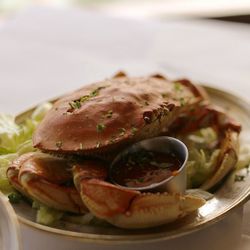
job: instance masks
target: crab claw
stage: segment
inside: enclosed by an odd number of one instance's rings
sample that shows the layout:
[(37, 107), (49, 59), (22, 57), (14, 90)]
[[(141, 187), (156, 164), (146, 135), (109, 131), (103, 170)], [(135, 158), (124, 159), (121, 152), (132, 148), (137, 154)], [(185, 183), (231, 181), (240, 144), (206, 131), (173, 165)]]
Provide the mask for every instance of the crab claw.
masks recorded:
[(116, 226), (129, 229), (130, 228), (145, 228), (157, 226), (169, 223), (183, 217), (196, 210), (200, 207), (205, 204), (205, 200), (194, 196), (188, 195), (184, 195), (163, 193), (157, 194), (148, 193), (146, 194), (142, 194), (134, 199), (130, 205), (129, 209), (124, 213), (118, 214), (114, 216), (106, 219), (108, 222)]
[(191, 132), (201, 128), (212, 127), (217, 133), (219, 141), (218, 142), (218, 148), (220, 151), (218, 159), (213, 172), (209, 178), (200, 186), (201, 189), (208, 190), (214, 187), (235, 167), (238, 160), (239, 142), (239, 136), (241, 129), (241, 125), (235, 121), (222, 110), (215, 106), (204, 104), (195, 109), (193, 109), (177, 118), (175, 122), (170, 126), (173, 126), (169, 128), (170, 135), (172, 133), (181, 135), (182, 134), (187, 134)]
[(73, 185), (64, 185), (72, 181), (72, 175), (66, 160), (40, 153), (29, 153), (21, 156), (15, 160), (7, 170), (7, 175), (12, 185), (27, 197), (31, 197), (36, 200), (50, 207), (63, 211), (67, 211), (77, 213), (82, 213), (87, 211), (87, 209), (84, 205), (76, 189)]
[(214, 174), (207, 180), (204, 182), (200, 188), (205, 190), (209, 190), (210, 189), (218, 183), (225, 177), (227, 173), (235, 167), (238, 160), (238, 154), (239, 146), (238, 133), (229, 129), (225, 132), (225, 133), (221, 143), (221, 148), (217, 163), (216, 170)]
[(120, 213), (125, 213), (129, 208), (130, 204), (135, 197), (139, 195), (140, 192), (123, 189), (113, 185), (107, 182), (94, 179), (91, 180), (83, 180), (80, 186), (80, 193), (83, 201), (89, 209), (95, 215), (100, 218), (108, 218)]
[[(105, 218), (113, 215), (119, 213), (123, 213), (128, 209), (129, 205), (134, 197), (140, 194), (140, 192), (123, 189), (104, 181), (105, 177), (104, 172), (107, 171), (106, 167), (102, 165), (102, 163), (95, 161), (86, 161), (76, 165), (73, 168), (74, 183), (79, 192), (84, 203), (89, 209), (95, 215), (100, 218)], [(91, 170), (89, 167), (91, 164)]]
[(18, 176), (20, 168), (24, 162), (30, 158), (34, 153), (27, 153), (22, 155), (13, 161), (11, 165), (9, 167), (6, 174), (9, 180), (13, 187), (25, 196), (27, 197), (28, 195), (26, 191), (24, 189), (20, 183), (18, 179)]
[(74, 166), (73, 169), (74, 182), (79, 192), (84, 203), (95, 216), (103, 219), (116, 226), (123, 228), (146, 228), (161, 225), (173, 221), (190, 213), (202, 206), (205, 202), (203, 199), (188, 195), (184, 195), (163, 193), (149, 193), (145, 194), (138, 191), (130, 190), (120, 187), (99, 179), (90, 179), (83, 162), (80, 166)]

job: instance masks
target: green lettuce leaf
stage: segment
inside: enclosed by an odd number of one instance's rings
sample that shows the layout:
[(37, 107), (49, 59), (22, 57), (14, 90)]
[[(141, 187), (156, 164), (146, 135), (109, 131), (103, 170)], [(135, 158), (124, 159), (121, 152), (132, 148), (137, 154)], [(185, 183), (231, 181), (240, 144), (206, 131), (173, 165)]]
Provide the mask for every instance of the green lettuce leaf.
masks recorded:
[(180, 138), (187, 146), (189, 150), (189, 158), (187, 164), (187, 188), (197, 188), (203, 183), (212, 175), (217, 163), (218, 157), (221, 150), (217, 148), (218, 144), (218, 136), (215, 130), (210, 127), (197, 130), (185, 137)]
[(22, 124), (16, 124), (14, 116), (4, 114), (0, 114), (0, 190), (6, 194), (13, 192), (13, 190), (6, 176), (6, 172), (11, 162), (20, 155), (25, 154), (23, 153), (31, 152), (35, 150), (32, 145), (32, 135), (37, 126), (48, 110), (52, 107), (52, 103), (45, 103), (37, 107), (33, 113), (30, 118), (25, 120)]
[(6, 170), (7, 172), (8, 167), (12, 160), (14, 160), (18, 155), (16, 153), (12, 153), (12, 154), (1, 155), (0, 158), (0, 189), (3, 193), (8, 194), (14, 191), (13, 190), (13, 189), (11, 185), (10, 185), (6, 175)]
[(37, 223), (39, 223), (45, 225), (52, 225), (56, 222), (61, 219), (64, 213), (55, 209), (47, 207), (46, 205), (39, 203), (41, 202), (34, 201), (32, 205), (32, 208), (37, 209), (37, 213), (36, 218)]

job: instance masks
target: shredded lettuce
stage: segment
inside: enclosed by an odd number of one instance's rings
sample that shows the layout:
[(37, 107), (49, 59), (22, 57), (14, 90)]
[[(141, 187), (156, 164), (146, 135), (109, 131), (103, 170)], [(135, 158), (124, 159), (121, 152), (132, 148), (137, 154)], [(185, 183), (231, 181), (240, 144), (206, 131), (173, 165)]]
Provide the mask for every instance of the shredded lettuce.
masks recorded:
[(4, 114), (0, 114), (0, 155), (4, 155), (12, 153), (17, 153), (19, 154), (31, 151), (33, 151), (31, 144), (32, 135), (37, 126), (44, 116), (48, 110), (52, 107), (52, 103), (44, 103), (37, 107), (32, 114), (30, 118), (26, 119), (22, 124), (16, 124), (14, 116)]
[[(11, 197), (14, 201), (13, 197), (16, 198), (15, 192), (9, 183), (6, 174), (8, 167), (13, 160), (22, 154), (35, 151), (32, 145), (32, 135), (34, 131), (39, 123), (43, 118), (47, 112), (51, 109), (52, 105), (51, 103), (44, 103), (36, 108), (32, 114), (30, 118), (26, 119), (22, 124), (16, 124), (14, 117), (10, 115), (0, 114), (0, 190)], [(51, 208), (41, 204), (36, 207), (37, 211), (37, 215), (36, 219), (38, 223), (47, 225), (51, 225), (62, 217), (63, 213)]]
[(11, 153), (15, 153), (18, 151), (22, 144), (27, 143), (25, 142), (31, 140), (32, 136), (32, 135), (38, 124), (44, 116), (48, 110), (52, 107), (52, 103), (45, 103), (41, 105), (36, 109), (35, 110), (31, 116), (31, 118), (27, 119), (23, 123), (19, 125), (15, 123), (15, 119), (13, 116), (4, 114), (0, 114), (0, 155), (3, 155)]
[[(22, 124), (16, 124), (14, 116), (4, 114), (0, 114), (0, 191), (13, 198), (16, 198), (15, 191), (10, 184), (7, 178), (6, 173), (8, 167), (13, 160), (22, 154), (35, 151), (32, 145), (32, 135), (34, 131), (39, 123), (43, 118), (47, 112), (51, 109), (52, 105), (51, 103), (44, 103), (37, 107), (32, 114), (30, 118), (26, 119)], [(42, 224), (49, 225), (54, 223), (54, 222), (62, 217), (63, 213), (58, 211), (54, 209), (48, 208), (47, 206), (39, 204), (40, 205), (36, 207), (37, 211), (37, 222)]]
[(239, 157), (236, 167), (239, 170), (250, 166), (250, 144), (245, 144), (247, 145), (242, 145), (240, 148), (239, 153)]
[(70, 222), (76, 224), (86, 225), (90, 225), (91, 223), (94, 219), (95, 218), (93, 214), (91, 213), (87, 213), (83, 215), (78, 216), (80, 215), (64, 215), (63, 219), (68, 222)]
[(45, 103), (44, 103), (38, 106), (34, 111), (31, 116), (31, 120), (38, 122), (40, 122), (44, 117), (48, 111), (52, 108), (52, 104), (48, 102), (47, 102)]
[(55, 209), (51, 208), (36, 201), (33, 201), (32, 208), (37, 209), (36, 219), (37, 223), (45, 225), (52, 225), (56, 222), (61, 219), (64, 213)]
[(15, 117), (8, 115), (4, 114), (0, 114), (0, 154), (5, 154), (12, 153), (16, 151), (16, 137), (18, 136), (19, 132), (19, 126), (15, 123), (14, 118)]
[[(12, 192), (13, 190), (7, 179), (6, 174), (7, 169), (11, 162), (20, 155), (24, 153), (33, 151), (35, 150), (32, 145), (31, 139), (34, 131), (38, 123), (38, 119), (37, 117), (41, 118), (42, 116), (38, 111), (42, 109), (40, 107), (33, 112), (38, 114), (35, 116), (36, 120), (32, 118), (30, 119), (26, 119), (23, 124), (19, 125), (15, 123), (15, 120), (13, 116), (4, 114), (0, 114), (0, 190), (6, 194)], [(48, 107), (48, 104), (45, 105)]]
[(220, 151), (219, 149), (214, 150), (214, 151), (211, 156), (201, 149), (200, 150), (196, 149), (192, 149), (189, 153), (189, 159), (187, 163), (187, 187), (190, 188), (196, 188), (200, 186), (204, 181), (208, 179), (208, 178), (213, 172), (215, 168)]
[(197, 188), (206, 180), (211, 176), (215, 168), (220, 151), (217, 147), (218, 141), (218, 137), (216, 131), (210, 127), (200, 129), (185, 137), (180, 138), (187, 146), (189, 150), (189, 158), (187, 164), (187, 188)]
[(29, 140), (27, 140), (21, 144), (17, 147), (17, 153), (19, 156), (26, 153), (35, 151), (36, 150), (33, 146), (32, 141), (30, 138)]
[(13, 153), (17, 152), (19, 145), (23, 143), (27, 140), (31, 138), (34, 131), (37, 125), (36, 121), (31, 119), (27, 119), (24, 123), (25, 124), (18, 125), (15, 123), (14, 118), (13, 116), (2, 114), (0, 114), (0, 154), (6, 154)]
[(197, 131), (196, 131), (188, 136), (189, 143), (197, 144), (195, 146), (199, 148), (201, 147), (204, 148), (212, 147), (218, 141), (218, 137), (217, 134), (213, 128), (209, 127), (205, 128), (203, 128)]
[(4, 194), (8, 194), (12, 192), (13, 190), (12, 186), (10, 185), (8, 180), (6, 174), (7, 169), (12, 160), (14, 160), (18, 155), (15, 153), (11, 153), (13, 154), (0, 155), (0, 192), (1, 190)]

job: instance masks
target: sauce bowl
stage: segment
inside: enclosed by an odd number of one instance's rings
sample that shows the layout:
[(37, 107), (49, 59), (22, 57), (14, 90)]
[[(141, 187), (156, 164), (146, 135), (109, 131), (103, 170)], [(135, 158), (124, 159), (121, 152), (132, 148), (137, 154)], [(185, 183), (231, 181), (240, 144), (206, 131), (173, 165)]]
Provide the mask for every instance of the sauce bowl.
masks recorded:
[[(183, 194), (186, 189), (186, 164), (188, 157), (188, 150), (185, 144), (179, 140), (175, 138), (166, 136), (161, 136), (148, 139), (144, 140), (134, 144), (123, 151), (117, 155), (110, 166), (109, 173), (109, 177), (112, 183), (127, 189), (134, 190), (142, 191), (159, 192), (179, 193)], [(135, 155), (140, 153), (142, 151), (150, 151), (156, 153), (165, 154), (167, 155), (174, 154), (178, 159), (181, 163), (180, 167), (170, 176), (163, 180), (159, 182), (152, 183), (146, 186), (130, 187), (122, 185), (117, 182), (114, 177), (114, 169), (119, 167), (119, 163), (121, 163), (131, 154)]]

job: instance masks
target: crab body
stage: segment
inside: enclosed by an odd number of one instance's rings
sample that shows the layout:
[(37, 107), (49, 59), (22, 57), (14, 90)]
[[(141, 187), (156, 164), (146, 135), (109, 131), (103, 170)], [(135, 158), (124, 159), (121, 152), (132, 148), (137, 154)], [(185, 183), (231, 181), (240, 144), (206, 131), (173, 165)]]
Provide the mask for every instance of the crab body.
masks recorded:
[[(192, 212), (204, 204), (204, 199), (193, 196), (182, 194), (158, 193), (145, 193), (120, 187), (109, 182), (108, 173), (108, 167), (114, 156), (126, 147), (140, 140), (164, 134), (172, 135), (188, 133), (201, 127), (214, 126), (219, 135), (218, 147), (221, 148), (215, 170), (211, 176), (201, 187), (205, 189), (209, 189), (219, 182), (235, 165), (237, 158), (237, 148), (240, 126), (222, 112), (211, 106), (204, 90), (186, 80), (170, 81), (159, 75), (142, 78), (129, 78), (122, 73), (111, 79), (87, 86), (68, 95), (58, 100), (39, 125), (33, 136), (34, 147), (46, 153), (35, 152), (24, 155), (12, 163), (7, 172), (9, 179), (13, 186), (25, 195), (30, 197), (57, 209), (77, 213), (84, 213), (87, 209), (96, 216), (106, 220), (112, 224), (124, 228), (142, 228), (151, 227), (171, 222)], [(62, 158), (48, 155), (50, 153), (67, 156)], [(77, 160), (72, 160), (68, 155), (77, 155)], [(188, 117), (195, 117), (193, 121)]]
[(81, 154), (110, 152), (115, 148), (120, 148), (142, 139), (159, 135), (163, 130), (169, 126), (176, 117), (188, 107), (195, 106), (204, 99), (201, 92), (197, 88), (192, 85), (183, 85), (178, 82), (172, 82), (162, 78), (157, 77), (139, 78), (129, 78), (124, 76), (118, 77), (88, 86), (76, 91), (73, 93), (64, 97), (55, 103), (52, 109), (46, 116), (39, 126), (33, 138), (34, 146), (44, 151), (68, 153), (77, 153)]

